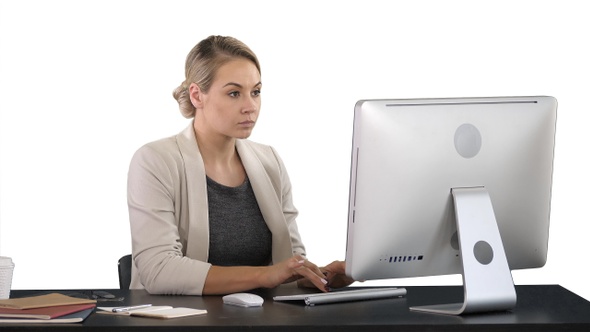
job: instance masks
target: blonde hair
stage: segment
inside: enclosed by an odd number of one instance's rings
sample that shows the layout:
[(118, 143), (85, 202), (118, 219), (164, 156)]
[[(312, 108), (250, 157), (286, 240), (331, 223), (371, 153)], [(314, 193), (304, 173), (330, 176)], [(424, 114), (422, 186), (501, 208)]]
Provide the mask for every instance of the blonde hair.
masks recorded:
[(200, 42), (191, 50), (187, 56), (185, 64), (185, 81), (173, 91), (173, 97), (177, 100), (182, 115), (187, 118), (194, 118), (196, 110), (191, 101), (188, 89), (191, 83), (196, 83), (204, 94), (208, 92), (219, 68), (226, 63), (235, 58), (244, 58), (253, 62), (260, 73), (260, 65), (256, 56), (247, 45), (232, 37), (222, 36), (210, 36)]

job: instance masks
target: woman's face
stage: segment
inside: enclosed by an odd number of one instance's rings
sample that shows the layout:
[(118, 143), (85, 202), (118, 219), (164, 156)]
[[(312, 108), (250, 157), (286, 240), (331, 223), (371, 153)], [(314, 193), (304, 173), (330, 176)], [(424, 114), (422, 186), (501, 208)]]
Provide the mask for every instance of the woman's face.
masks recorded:
[(202, 133), (209, 135), (220, 135), (229, 138), (245, 138), (249, 137), (256, 123), (261, 105), (261, 77), (256, 67), (251, 61), (244, 59), (234, 59), (219, 68), (208, 92), (203, 94), (195, 83), (191, 84), (191, 98), (197, 109), (195, 117), (195, 127)]

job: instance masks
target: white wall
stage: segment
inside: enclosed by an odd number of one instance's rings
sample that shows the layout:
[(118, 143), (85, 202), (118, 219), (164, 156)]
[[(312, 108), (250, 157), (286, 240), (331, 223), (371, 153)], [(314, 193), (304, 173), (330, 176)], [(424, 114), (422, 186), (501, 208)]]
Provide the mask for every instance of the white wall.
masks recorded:
[[(116, 259), (131, 251), (126, 201), (126, 173), (131, 154), (143, 143), (174, 134), (187, 125), (170, 93), (183, 79), (184, 57), (196, 42), (212, 34), (233, 35), (248, 44), (261, 58), (264, 83), (262, 117), (251, 139), (274, 145), (285, 160), (295, 188), (295, 202), (301, 213), (299, 223), (311, 259), (320, 265), (344, 258), (352, 113), (358, 98), (393, 98), (528, 95), (553, 95), (559, 102), (551, 232), (548, 263), (543, 269), (513, 272), (516, 284), (558, 283), (590, 300), (587, 266), (590, 187), (588, 148), (590, 53), (587, 42), (590, 23), (582, 1), (267, 1), (10, 1), (0, 0), (0, 255), (11, 256), (16, 264), (13, 286), (17, 289), (38, 288), (117, 288)], [(393, 281), (398, 284), (456, 282), (452, 277)]]

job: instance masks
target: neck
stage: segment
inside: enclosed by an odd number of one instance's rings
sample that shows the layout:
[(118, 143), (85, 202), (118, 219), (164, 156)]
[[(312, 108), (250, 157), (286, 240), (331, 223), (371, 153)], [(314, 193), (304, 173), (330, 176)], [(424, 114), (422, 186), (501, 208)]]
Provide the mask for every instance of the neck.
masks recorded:
[(225, 163), (229, 162), (235, 158), (237, 154), (236, 151), (236, 139), (232, 138), (217, 136), (213, 137), (195, 129), (195, 133), (199, 149), (204, 161), (216, 163)]
[(195, 126), (195, 133), (197, 140), (197, 144), (203, 159), (206, 174), (217, 182), (229, 186), (237, 186), (244, 182), (245, 176), (245, 172), (240, 158), (236, 150), (236, 139), (229, 137), (217, 135), (209, 135), (205, 132), (201, 131)]

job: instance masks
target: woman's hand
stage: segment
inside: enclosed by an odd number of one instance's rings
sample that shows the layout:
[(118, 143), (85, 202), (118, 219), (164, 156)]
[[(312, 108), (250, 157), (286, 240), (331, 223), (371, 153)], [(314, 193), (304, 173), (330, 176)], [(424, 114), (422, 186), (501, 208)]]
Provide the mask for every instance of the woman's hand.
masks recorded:
[(282, 284), (298, 280), (301, 281), (305, 280), (305, 283), (311, 287), (316, 287), (322, 291), (326, 291), (328, 290), (326, 286), (328, 282), (324, 274), (317, 266), (300, 255), (297, 255), (282, 262), (268, 267), (261, 278), (263, 287), (273, 288)]
[(335, 261), (322, 268), (321, 269), (326, 277), (328, 282), (327, 286), (331, 288), (340, 288), (348, 286), (356, 281), (346, 275), (345, 270), (345, 261)]
[[(327, 281), (326, 289), (328, 290), (331, 288), (340, 288), (348, 286), (354, 282), (354, 280), (345, 274), (345, 262), (341, 261), (335, 261), (324, 267), (320, 268), (323, 274)], [(313, 288), (314, 286), (307, 280), (300, 280), (298, 284), (300, 287)]]

